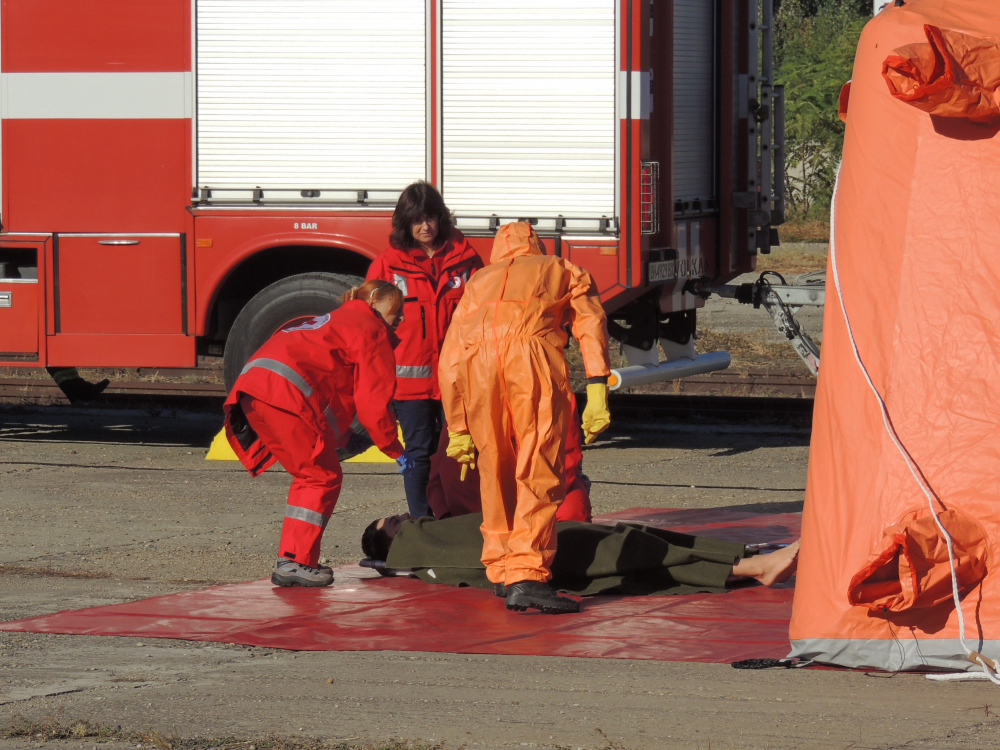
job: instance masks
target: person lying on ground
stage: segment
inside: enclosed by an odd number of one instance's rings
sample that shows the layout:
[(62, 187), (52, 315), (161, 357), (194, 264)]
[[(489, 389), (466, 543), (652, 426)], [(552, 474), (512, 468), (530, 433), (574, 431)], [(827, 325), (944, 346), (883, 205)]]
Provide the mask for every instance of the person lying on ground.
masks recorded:
[[(684, 534), (636, 524), (618, 523), (615, 527), (581, 522), (559, 522), (556, 527), (557, 548), (552, 567), (552, 587), (562, 592), (584, 596), (603, 594), (657, 595), (725, 592), (739, 581), (752, 579), (768, 587), (788, 580), (796, 570), (799, 541), (769, 554), (759, 554), (740, 543)], [(507, 597), (504, 585), (490, 583), (481, 556), (480, 513), (444, 519), (411, 518), (406, 514), (375, 520), (364, 531), (361, 548), (369, 559), (384, 561), (387, 568), (410, 570), (423, 582), (492, 589), (497, 596)], [(515, 601), (515, 609), (527, 609)]]

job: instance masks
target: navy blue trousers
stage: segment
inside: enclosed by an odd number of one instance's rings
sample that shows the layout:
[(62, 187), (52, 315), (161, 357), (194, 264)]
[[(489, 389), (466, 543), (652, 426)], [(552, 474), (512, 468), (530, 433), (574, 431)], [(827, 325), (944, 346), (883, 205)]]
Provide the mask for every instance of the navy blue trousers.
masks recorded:
[(407, 454), (414, 459), (415, 467), (410, 476), (404, 478), (404, 487), (410, 515), (417, 516), (433, 516), (427, 501), (427, 487), (430, 475), (431, 457), (436, 451), (444, 423), (443, 409), (440, 401), (431, 399), (394, 401), (394, 405), (401, 428)]

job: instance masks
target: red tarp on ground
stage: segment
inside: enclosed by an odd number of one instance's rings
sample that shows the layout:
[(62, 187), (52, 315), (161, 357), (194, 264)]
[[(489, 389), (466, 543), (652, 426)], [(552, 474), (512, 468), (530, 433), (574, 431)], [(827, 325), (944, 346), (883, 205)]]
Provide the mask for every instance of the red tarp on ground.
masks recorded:
[[(347, 566), (337, 569), (335, 585), (325, 589), (281, 588), (259, 581), (174, 594), (123, 604), (69, 611), (0, 624), (2, 631), (169, 638), (234, 643), (295, 650), (381, 650), (649, 659), (673, 661), (726, 662), (748, 658), (782, 658), (787, 652), (792, 590), (751, 587), (724, 594), (654, 597), (589, 597), (579, 615), (550, 616), (507, 612), (500, 601), (488, 591), (430, 585), (413, 579), (383, 578), (361, 568)], [(800, 514), (758, 514), (712, 510), (670, 510), (646, 508), (626, 511), (595, 518), (600, 524), (626, 520), (748, 543), (794, 540), (799, 534)]]

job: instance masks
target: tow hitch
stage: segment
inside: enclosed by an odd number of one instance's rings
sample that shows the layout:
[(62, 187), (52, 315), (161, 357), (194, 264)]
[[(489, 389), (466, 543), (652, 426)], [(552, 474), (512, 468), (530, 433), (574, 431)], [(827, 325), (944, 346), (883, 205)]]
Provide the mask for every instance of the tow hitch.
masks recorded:
[[(773, 271), (764, 271), (756, 281), (737, 285), (705, 286), (693, 283), (691, 291), (707, 299), (712, 293), (724, 298), (732, 298), (743, 304), (752, 304), (755, 309), (764, 308), (770, 315), (777, 330), (786, 337), (814, 376), (818, 374), (820, 355), (819, 348), (793, 316), (803, 306), (822, 306), (825, 302), (825, 271), (804, 274), (796, 278), (796, 284), (788, 284), (782, 275)], [(774, 283), (767, 277), (773, 277), (780, 283)]]

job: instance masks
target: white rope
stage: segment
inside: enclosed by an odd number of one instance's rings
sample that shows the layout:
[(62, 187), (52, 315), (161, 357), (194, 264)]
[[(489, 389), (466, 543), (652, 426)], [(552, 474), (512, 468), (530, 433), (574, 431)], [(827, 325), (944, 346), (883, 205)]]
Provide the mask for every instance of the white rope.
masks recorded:
[(1000, 686), (1000, 677), (995, 668), (986, 663), (980, 655), (969, 648), (966, 642), (965, 618), (961, 605), (953, 547), (953, 541), (948, 531), (941, 522), (934, 505), (935, 495), (918, 470), (912, 457), (901, 441), (891, 421), (886, 403), (874, 383), (861, 357), (853, 332), (842, 291), (836, 252), (836, 206), (840, 174), (840, 167), (838, 167), (831, 204), (830, 233), (830, 257), (834, 283), (846, 326), (854, 357), (879, 405), (885, 429), (926, 499), (935, 524), (946, 540), (951, 576), (953, 601), (956, 609), (959, 628), (959, 640), (967, 656), (975, 655), (976, 661), (988, 678), (996, 684)]

